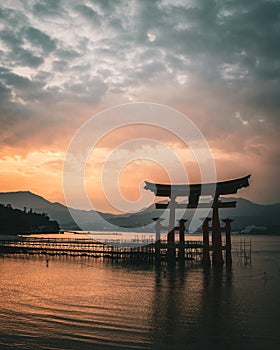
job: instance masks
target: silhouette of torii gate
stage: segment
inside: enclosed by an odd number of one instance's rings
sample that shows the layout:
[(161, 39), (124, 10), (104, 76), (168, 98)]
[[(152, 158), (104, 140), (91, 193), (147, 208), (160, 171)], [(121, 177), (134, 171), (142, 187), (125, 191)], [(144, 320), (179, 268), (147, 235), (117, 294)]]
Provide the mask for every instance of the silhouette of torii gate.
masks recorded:
[[(180, 242), (181, 248), (185, 243), (184, 237), (185, 227), (185, 220), (181, 219), (179, 227), (175, 227), (175, 213), (176, 209), (212, 208), (212, 218), (205, 218), (203, 224), (203, 265), (210, 265), (210, 258), (209, 251), (212, 250), (212, 259), (213, 265), (222, 265), (224, 261), (222, 251), (224, 248), (226, 251), (226, 262), (229, 266), (232, 262), (231, 251), (231, 219), (224, 219), (225, 226), (221, 227), (219, 216), (219, 208), (231, 208), (236, 207), (236, 201), (226, 202), (222, 202), (219, 198), (220, 195), (236, 194), (239, 189), (249, 186), (249, 179), (251, 175), (240, 178), (216, 183), (175, 185), (169, 184), (157, 184), (146, 181), (144, 189), (152, 191), (157, 197), (169, 197), (169, 202), (166, 204), (160, 203), (156, 203), (156, 209), (169, 209), (169, 222), (167, 227), (168, 231), (167, 240), (167, 256), (169, 261), (173, 261), (176, 257), (175, 236), (175, 229), (179, 230), (180, 234)], [(212, 203), (199, 203), (199, 196), (213, 195), (214, 190), (214, 197)], [(156, 240), (160, 245), (160, 229), (164, 227), (160, 223), (161, 219), (155, 219), (157, 235)], [(188, 204), (176, 203), (176, 198), (188, 196)], [(222, 230), (226, 232), (226, 244), (223, 248), (221, 234)], [(209, 232), (212, 232), (212, 246), (209, 245)], [(211, 220), (212, 220), (212, 226), (208, 226)], [(183, 249), (183, 257), (186, 256)]]

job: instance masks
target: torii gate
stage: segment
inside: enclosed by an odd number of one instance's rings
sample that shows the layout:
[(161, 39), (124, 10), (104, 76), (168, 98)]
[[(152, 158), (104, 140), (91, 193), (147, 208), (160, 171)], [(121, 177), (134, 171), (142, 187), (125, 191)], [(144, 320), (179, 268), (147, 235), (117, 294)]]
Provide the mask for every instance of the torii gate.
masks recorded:
[[(223, 250), (221, 234), (222, 230), (226, 232), (226, 262), (229, 266), (232, 262), (231, 253), (231, 224), (232, 220), (228, 219), (224, 220), (226, 226), (221, 228), (219, 216), (219, 208), (231, 208), (236, 207), (236, 201), (226, 202), (221, 202), (219, 195), (235, 194), (239, 189), (249, 186), (249, 179), (251, 175), (232, 180), (214, 183), (202, 184), (170, 185), (172, 184), (157, 184), (146, 181), (144, 189), (152, 191), (156, 196), (163, 197), (169, 197), (168, 204), (156, 203), (156, 209), (170, 209), (167, 240), (168, 244), (168, 259), (172, 261), (175, 257), (176, 253), (175, 248), (175, 210), (178, 209), (212, 208), (212, 219), (205, 218), (203, 225), (203, 265), (210, 265), (210, 260), (209, 251), (213, 250), (212, 259), (213, 265), (223, 265), (223, 257), (222, 250)], [(212, 203), (199, 203), (199, 196), (212, 195), (214, 187), (215, 189), (214, 197)], [(188, 196), (188, 204), (176, 203), (176, 197)], [(212, 248), (209, 244), (209, 232), (212, 232)], [(155, 226), (159, 229), (161, 224), (159, 220)], [(184, 225), (184, 221), (180, 222), (181, 232)], [(211, 219), (212, 221), (212, 227), (208, 226)], [(156, 240), (160, 240), (160, 236), (158, 233)], [(180, 236), (180, 242), (182, 245), (182, 233)]]

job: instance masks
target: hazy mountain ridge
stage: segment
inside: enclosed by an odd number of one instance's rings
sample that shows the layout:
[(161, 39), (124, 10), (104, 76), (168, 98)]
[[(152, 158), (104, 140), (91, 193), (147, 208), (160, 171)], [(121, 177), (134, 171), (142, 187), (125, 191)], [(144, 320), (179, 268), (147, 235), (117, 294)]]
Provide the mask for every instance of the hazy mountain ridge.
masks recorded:
[[(25, 207), (28, 211), (31, 207), (34, 212), (42, 213), (44, 212), (48, 214), (51, 219), (59, 222), (61, 228), (76, 229), (78, 228), (71, 215), (67, 207), (60, 203), (56, 202), (51, 202), (40, 196), (31, 192), (27, 191), (21, 191), (19, 192), (12, 192), (0, 193), (0, 203), (5, 204), (10, 204), (14, 208), (22, 209), (22, 211)], [(84, 220), (93, 216), (93, 211), (89, 211), (76, 209), (71, 209)], [(95, 211), (94, 213), (94, 220), (98, 219)], [(96, 223), (98, 227), (98, 222), (96, 222)]]
[[(149, 207), (144, 209), (140, 212), (122, 215), (117, 215), (106, 213), (102, 213), (91, 210), (82, 210), (70, 208), (70, 211), (79, 217), (84, 224), (82, 229), (89, 230), (104, 230), (104, 219), (107, 230), (116, 230), (116, 227), (125, 227), (133, 229), (140, 228), (145, 226), (152, 223), (154, 217), (162, 216), (163, 210), (156, 210), (154, 204)], [(237, 207), (221, 210), (221, 219), (228, 217), (234, 219), (233, 225), (233, 229), (238, 230), (247, 225), (267, 226), (272, 230), (276, 231), (280, 229), (278, 221), (278, 217), (280, 213), (280, 203), (265, 205), (257, 204), (242, 198), (223, 198), (224, 201), (237, 200)], [(51, 202), (40, 196), (28, 191), (21, 191), (17, 192), (10, 192), (0, 193), (0, 203), (5, 204), (9, 204), (15, 208), (22, 209), (26, 208), (28, 211), (31, 207), (34, 212), (43, 213), (47, 213), (51, 220), (58, 221), (62, 229), (78, 229), (77, 225), (74, 221), (67, 207), (60, 203), (56, 202)], [(192, 215), (192, 211), (190, 210), (183, 216), (190, 219)]]

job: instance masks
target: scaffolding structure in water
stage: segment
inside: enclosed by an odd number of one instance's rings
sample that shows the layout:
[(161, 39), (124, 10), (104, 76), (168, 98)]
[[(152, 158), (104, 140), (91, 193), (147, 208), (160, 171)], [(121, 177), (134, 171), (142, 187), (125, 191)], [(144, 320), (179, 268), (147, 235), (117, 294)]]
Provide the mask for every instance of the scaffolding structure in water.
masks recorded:
[[(137, 245), (133, 240), (131, 241), (120, 242), (117, 244), (110, 244), (98, 241), (94, 239), (56, 238), (37, 238), (32, 237), (28, 238), (22, 238), (14, 240), (0, 241), (0, 253), (7, 254), (13, 254), (46, 255), (50, 256), (54, 255), (77, 256), (86, 256), (96, 258), (100, 258), (116, 260), (123, 260), (140, 261), (153, 262), (160, 250), (162, 260), (166, 259), (168, 248), (167, 242), (163, 241), (160, 244), (156, 243), (152, 243), (145, 245)], [(184, 253), (183, 259), (186, 260), (201, 261), (203, 250), (203, 246), (202, 241), (185, 241), (184, 246), (179, 243), (174, 244), (178, 255)]]
[(239, 245), (236, 251), (237, 259), (238, 257), (238, 262), (242, 264), (247, 265), (252, 263), (252, 238), (240, 237)]

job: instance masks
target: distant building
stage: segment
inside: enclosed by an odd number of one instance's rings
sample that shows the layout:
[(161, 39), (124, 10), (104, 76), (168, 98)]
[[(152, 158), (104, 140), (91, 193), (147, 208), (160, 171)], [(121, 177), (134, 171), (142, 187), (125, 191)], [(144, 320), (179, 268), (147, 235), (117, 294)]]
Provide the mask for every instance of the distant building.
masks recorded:
[(263, 234), (267, 233), (267, 228), (266, 226), (262, 226), (248, 225), (249, 226), (245, 226), (240, 232), (242, 234)]

